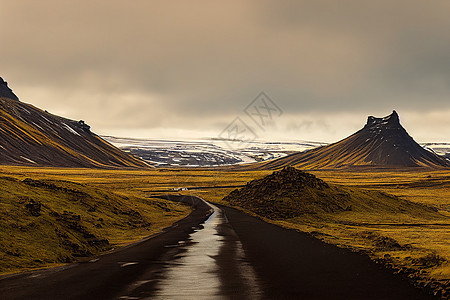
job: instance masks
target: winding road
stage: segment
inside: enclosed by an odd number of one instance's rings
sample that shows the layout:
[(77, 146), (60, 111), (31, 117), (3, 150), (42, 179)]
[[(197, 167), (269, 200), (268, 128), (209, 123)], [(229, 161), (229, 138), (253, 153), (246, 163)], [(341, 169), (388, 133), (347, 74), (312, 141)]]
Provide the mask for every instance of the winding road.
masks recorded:
[(308, 235), (270, 224), (231, 208), (212, 205), (199, 198), (188, 196), (170, 196), (171, 200), (188, 202), (195, 208), (190, 215), (159, 234), (140, 242), (86, 262), (35, 272), (18, 274), (0, 279), (0, 299), (7, 299), (409, 299), (434, 299), (422, 291), (413, 287), (404, 277), (393, 274), (381, 266), (374, 263), (366, 256), (326, 244)]

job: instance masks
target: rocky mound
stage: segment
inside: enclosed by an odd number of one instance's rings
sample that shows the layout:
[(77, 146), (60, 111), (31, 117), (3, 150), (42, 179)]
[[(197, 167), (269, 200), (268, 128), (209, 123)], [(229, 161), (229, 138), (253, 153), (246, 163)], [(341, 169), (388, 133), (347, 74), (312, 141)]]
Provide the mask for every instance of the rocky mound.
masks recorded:
[(223, 200), (234, 206), (243, 208), (270, 219), (287, 219), (305, 215), (323, 216), (325, 214), (345, 213), (350, 211), (368, 213), (374, 212), (405, 213), (412, 213), (435, 214), (434, 210), (428, 207), (410, 202), (381, 192), (361, 190), (337, 185), (330, 185), (315, 176), (292, 167), (285, 167), (281, 171), (277, 171), (261, 179), (248, 182), (243, 188), (234, 190), (227, 196)]
[(330, 169), (372, 167), (387, 168), (423, 167), (434, 168), (450, 167), (450, 161), (445, 158), (427, 150), (420, 146), (407, 132), (400, 123), (399, 116), (395, 110), (392, 114), (383, 118), (369, 117), (365, 126), (360, 130), (347, 138), (336, 143), (304, 152), (296, 153), (285, 157), (261, 164), (249, 167), (249, 168), (266, 169), (275, 169), (290, 165), (308, 169)]
[(261, 179), (248, 182), (246, 186), (240, 189), (236, 189), (223, 199), (235, 206), (239, 206), (250, 210), (262, 216), (274, 219), (291, 218), (303, 214), (312, 214), (320, 212), (330, 212), (343, 211), (351, 209), (351, 203), (349, 194), (332, 189), (327, 183), (311, 174), (296, 169), (292, 167), (286, 167), (267, 176)]

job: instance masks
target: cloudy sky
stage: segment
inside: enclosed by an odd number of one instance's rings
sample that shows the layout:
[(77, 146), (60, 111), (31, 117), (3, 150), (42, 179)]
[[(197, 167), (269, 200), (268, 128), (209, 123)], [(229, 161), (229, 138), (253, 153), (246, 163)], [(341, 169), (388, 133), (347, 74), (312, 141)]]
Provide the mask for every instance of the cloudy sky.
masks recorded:
[(362, 0), (222, 1), (81, 0), (77, 1), (53, 0), (0, 0), (0, 73), (22, 101), (73, 119), (84, 119), (97, 133), (124, 136), (182, 138), (218, 136), (236, 117), (253, 126), (243, 110), (263, 90), (284, 112), (265, 128), (253, 128), (259, 138), (269, 140), (305, 140), (334, 141), (345, 137), (363, 126), (368, 115), (383, 116), (396, 109), (409, 133), (419, 141), (449, 141), (450, 119), (450, 0), (419, 1), (413, 0), (366, 1)]

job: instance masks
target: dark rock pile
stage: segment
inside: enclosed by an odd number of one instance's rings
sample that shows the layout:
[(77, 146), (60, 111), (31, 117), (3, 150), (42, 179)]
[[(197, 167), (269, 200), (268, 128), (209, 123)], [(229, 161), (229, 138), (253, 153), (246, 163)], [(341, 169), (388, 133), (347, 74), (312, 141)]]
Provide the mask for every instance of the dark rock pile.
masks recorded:
[(260, 180), (254, 180), (247, 183), (247, 187), (253, 187), (257, 186), (261, 189), (258, 190), (263, 193), (272, 192), (281, 188), (286, 189), (301, 189), (307, 187), (322, 190), (330, 187), (327, 183), (313, 175), (289, 166), (284, 168), (280, 171), (276, 171)]
[(223, 199), (233, 205), (248, 209), (262, 216), (274, 219), (281, 219), (290, 218), (304, 214), (330, 213), (351, 210), (351, 199), (349, 194), (334, 188), (330, 187), (327, 183), (313, 175), (291, 167), (285, 167), (281, 171), (277, 171), (261, 179), (251, 181), (243, 188), (235, 190)]
[(29, 202), (25, 204), (25, 208), (29, 211), (31, 215), (36, 217), (41, 215), (41, 207), (42, 207), (41, 203), (37, 202), (33, 200), (30, 200)]

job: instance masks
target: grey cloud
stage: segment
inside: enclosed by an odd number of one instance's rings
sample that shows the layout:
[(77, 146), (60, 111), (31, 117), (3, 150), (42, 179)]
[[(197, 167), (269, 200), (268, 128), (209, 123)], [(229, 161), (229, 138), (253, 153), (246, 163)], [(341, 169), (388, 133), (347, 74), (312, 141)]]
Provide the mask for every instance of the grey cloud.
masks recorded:
[(194, 123), (200, 127), (214, 126), (214, 119), (226, 120), (227, 116), (237, 115), (263, 89), (284, 109), (292, 113), (318, 112), (327, 113), (349, 111), (375, 114), (393, 109), (438, 110), (449, 109), (450, 51), (450, 20), (447, 15), (450, 3), (444, 0), (428, 1), (408, 0), (388, 1), (334, 0), (296, 1), (126, 1), (122, 0), (100, 1), (23, 0), (19, 1), (1, 1), (0, 22), (0, 62), (1, 74), (18, 94), (28, 101), (57, 110), (64, 110), (70, 116), (78, 117), (84, 113), (77, 107), (80, 103), (89, 108), (88, 116), (94, 118), (100, 128), (113, 127), (119, 117), (128, 128), (165, 126), (169, 114), (174, 126), (187, 127), (186, 118), (210, 120)]

